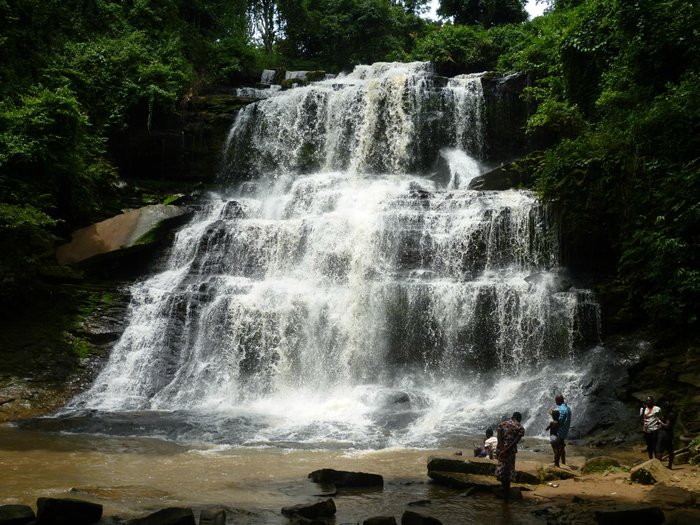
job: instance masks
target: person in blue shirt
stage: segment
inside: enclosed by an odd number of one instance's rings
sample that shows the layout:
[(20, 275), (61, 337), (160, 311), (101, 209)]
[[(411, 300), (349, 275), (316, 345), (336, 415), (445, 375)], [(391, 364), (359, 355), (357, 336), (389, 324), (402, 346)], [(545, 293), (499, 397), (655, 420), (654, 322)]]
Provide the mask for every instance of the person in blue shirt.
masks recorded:
[(566, 464), (565, 446), (565, 440), (568, 436), (571, 419), (571, 408), (565, 403), (563, 394), (557, 394), (555, 397), (556, 409), (551, 409), (550, 414), (555, 410), (559, 411), (557, 438), (560, 448), (560, 458), (561, 464)]

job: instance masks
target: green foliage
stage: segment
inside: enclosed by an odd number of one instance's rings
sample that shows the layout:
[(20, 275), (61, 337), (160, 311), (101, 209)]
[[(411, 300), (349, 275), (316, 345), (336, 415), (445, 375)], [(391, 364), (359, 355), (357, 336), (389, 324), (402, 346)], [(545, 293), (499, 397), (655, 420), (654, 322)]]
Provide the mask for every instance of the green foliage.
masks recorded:
[(545, 198), (554, 203), (562, 217), (564, 248), (569, 261), (589, 270), (613, 272), (621, 309), (615, 315), (639, 322), (649, 320), (660, 337), (694, 333), (700, 308), (700, 275), (697, 252), (700, 191), (700, 75), (698, 64), (700, 9), (696, 3), (683, 0), (657, 2), (624, 0), (616, 2), (588, 0), (568, 9), (558, 5), (552, 14), (537, 19), (524, 31), (521, 43), (501, 57), (499, 64), (529, 72), (534, 86), (526, 93), (539, 106), (528, 123), (528, 131), (541, 146), (552, 146), (536, 157), (539, 190)]
[(428, 30), (425, 35), (417, 40), (413, 56), (416, 60), (425, 60), (433, 62), (441, 72), (448, 75), (463, 72), (469, 72), (482, 71), (489, 68), (493, 61), (493, 44), (487, 32), (479, 27), (449, 24), (442, 27), (434, 27)]
[(690, 458), (689, 462), (694, 465), (700, 465), (700, 436), (696, 437), (692, 441), (689, 446), (690, 454)]
[(297, 63), (304, 63), (312, 69), (321, 69), (337, 71), (362, 63), (367, 63), (403, 57), (412, 49), (414, 36), (426, 25), (424, 21), (402, 7), (389, 0), (284, 0), (279, 0), (279, 8), (284, 21), (285, 38), (279, 45), (280, 51)]
[(517, 23), (527, 21), (528, 15), (525, 6), (528, 0), (441, 0), (437, 13), (441, 16), (447, 18), (453, 18), (456, 24), (479, 25), (489, 27), (501, 24)]

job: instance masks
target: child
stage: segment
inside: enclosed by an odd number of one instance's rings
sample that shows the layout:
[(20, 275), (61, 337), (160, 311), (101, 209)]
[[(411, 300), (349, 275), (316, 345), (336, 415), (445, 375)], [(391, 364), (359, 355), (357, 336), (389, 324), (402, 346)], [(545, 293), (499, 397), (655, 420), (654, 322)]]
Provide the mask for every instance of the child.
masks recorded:
[(488, 428), (485, 434), (485, 438), (483, 446), (478, 446), (474, 448), (474, 457), (488, 457), (493, 460), (493, 454), (495, 450), (497, 444), (497, 440), (492, 429)]
[(556, 467), (560, 467), (561, 451), (561, 440), (557, 436), (559, 428), (559, 411), (555, 409), (550, 411), (552, 419), (545, 430), (549, 430), (550, 434), (549, 435), (550, 443), (554, 452), (554, 463)]

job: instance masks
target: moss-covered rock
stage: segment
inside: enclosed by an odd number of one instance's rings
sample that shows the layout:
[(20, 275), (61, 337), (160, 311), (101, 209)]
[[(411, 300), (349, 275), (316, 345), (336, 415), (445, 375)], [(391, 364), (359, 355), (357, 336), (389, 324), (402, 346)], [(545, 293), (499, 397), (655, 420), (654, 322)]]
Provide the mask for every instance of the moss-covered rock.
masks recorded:
[(582, 467), (582, 471), (584, 474), (588, 474), (596, 472), (601, 472), (613, 469), (619, 469), (621, 466), (619, 462), (615, 459), (607, 456), (599, 456), (588, 459)]

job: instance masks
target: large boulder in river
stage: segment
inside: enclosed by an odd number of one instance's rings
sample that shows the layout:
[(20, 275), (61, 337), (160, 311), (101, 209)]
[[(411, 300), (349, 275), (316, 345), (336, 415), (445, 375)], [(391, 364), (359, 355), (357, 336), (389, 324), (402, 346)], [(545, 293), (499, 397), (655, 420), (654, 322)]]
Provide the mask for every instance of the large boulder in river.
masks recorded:
[(144, 517), (128, 521), (126, 525), (196, 525), (196, 524), (193, 512), (191, 508), (179, 508), (173, 507), (163, 509)]
[[(428, 464), (428, 475), (434, 482), (456, 488), (472, 488), (478, 490), (490, 490), (496, 485), (501, 485), (495, 481), (496, 462), (484, 459), (475, 459), (463, 460), (434, 457), (430, 457)], [(533, 484), (539, 484), (539, 478), (537, 473), (516, 470), (515, 479), (516, 483)]]
[(338, 487), (360, 488), (361, 487), (383, 487), (383, 479), (382, 475), (359, 472), (339, 471), (332, 469), (320, 469), (309, 474), (308, 477), (314, 482), (322, 484), (332, 484)]
[(0, 525), (23, 525), (35, 520), (35, 514), (31, 507), (24, 505), (0, 505)]
[(184, 218), (192, 212), (189, 208), (171, 205), (151, 205), (123, 213), (100, 222), (73, 232), (71, 242), (58, 247), (56, 251), (56, 256), (59, 263), (66, 265), (79, 265), (141, 249), (159, 241), (170, 228), (180, 224)]
[(431, 471), (452, 472), (479, 475), (486, 475), (495, 476), (496, 463), (490, 460), (472, 459), (474, 460), (464, 460), (435, 457), (430, 457), (428, 463), (428, 470), (429, 476)]
[(67, 498), (62, 499), (56, 498), (46, 498), (42, 497), (37, 499), (37, 516), (36, 523), (39, 525), (90, 525), (96, 523), (101, 520), (103, 509), (102, 505), (80, 500)]
[(330, 518), (334, 516), (336, 512), (336, 507), (333, 499), (329, 499), (310, 504), (301, 504), (282, 508), (281, 513), (290, 518), (300, 517), (312, 520), (321, 519), (321, 520)]
[(402, 516), (401, 523), (403, 525), (440, 525), (443, 523), (441, 521), (433, 517), (423, 515), (419, 513), (412, 511), (405, 511)]

